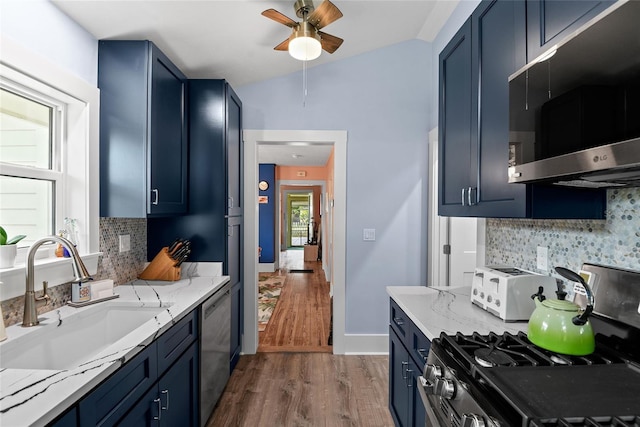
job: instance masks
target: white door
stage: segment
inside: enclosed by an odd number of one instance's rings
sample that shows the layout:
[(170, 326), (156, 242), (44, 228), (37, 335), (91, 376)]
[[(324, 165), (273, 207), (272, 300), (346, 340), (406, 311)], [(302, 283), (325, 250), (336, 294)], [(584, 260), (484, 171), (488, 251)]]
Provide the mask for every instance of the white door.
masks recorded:
[(428, 286), (461, 286), (470, 285), (475, 267), (484, 264), (484, 237), (485, 223), (484, 219), (470, 218), (438, 217), (438, 173), (437, 128), (429, 132), (429, 176), (430, 180), (429, 211), (430, 216), (428, 238)]

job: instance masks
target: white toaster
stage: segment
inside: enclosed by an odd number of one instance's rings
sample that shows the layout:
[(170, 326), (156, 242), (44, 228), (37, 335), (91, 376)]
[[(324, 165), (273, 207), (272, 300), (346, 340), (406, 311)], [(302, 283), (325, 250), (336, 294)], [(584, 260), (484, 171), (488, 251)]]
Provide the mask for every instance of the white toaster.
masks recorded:
[(505, 321), (525, 321), (529, 319), (536, 306), (531, 296), (538, 292), (539, 287), (543, 286), (543, 294), (548, 298), (556, 299), (557, 286), (555, 277), (541, 275), (536, 273), (505, 266), (486, 266), (475, 269), (471, 290), (471, 302)]

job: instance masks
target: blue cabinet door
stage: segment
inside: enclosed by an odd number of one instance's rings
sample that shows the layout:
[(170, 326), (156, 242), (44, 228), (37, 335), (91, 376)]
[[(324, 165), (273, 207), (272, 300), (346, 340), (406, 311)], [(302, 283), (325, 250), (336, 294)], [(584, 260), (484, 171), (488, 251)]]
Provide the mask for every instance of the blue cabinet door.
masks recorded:
[(242, 104), (240, 99), (227, 82), (226, 87), (226, 133), (227, 184), (228, 206), (228, 216), (235, 216), (242, 215), (242, 194), (241, 187), (243, 170), (242, 159)]
[(243, 327), (243, 297), (242, 284), (238, 283), (231, 287), (231, 328), (230, 361), (230, 370), (233, 371), (239, 359), (241, 350)]
[(130, 410), (118, 423), (119, 426), (164, 427), (182, 426), (187, 427), (199, 427), (199, 385), (198, 381), (199, 371), (198, 344), (194, 343), (161, 378)]
[(468, 19), (440, 54), (439, 61), (440, 82), (439, 95), (439, 144), (438, 148), (439, 166), (439, 216), (470, 216), (470, 209), (466, 192), (473, 186), (471, 182), (476, 170), (471, 161), (471, 113), (473, 97), (472, 92), (472, 71), (471, 20)]
[(411, 403), (408, 384), (407, 369), (409, 369), (409, 356), (407, 351), (392, 327), (389, 330), (389, 409), (396, 426), (410, 426), (410, 403)]
[(528, 63), (541, 55), (568, 35), (613, 4), (616, 0), (527, 0), (526, 4), (527, 22), (527, 55)]
[(477, 179), (474, 186), (478, 189), (472, 195), (474, 205), (473, 216), (484, 217), (527, 217), (527, 186), (508, 184), (509, 128), (509, 76), (525, 64), (525, 52), (523, 47), (525, 36), (524, 20), (525, 14), (525, 5), (523, 1), (499, 1), (495, 0), (482, 2), (472, 14), (472, 91), (474, 98), (472, 105), (471, 139), (472, 165), (471, 169)]
[(158, 383), (158, 389), (162, 412), (160, 425), (170, 427), (176, 426), (199, 427), (199, 367), (198, 346), (195, 342), (164, 375)]
[(148, 206), (148, 212), (153, 215), (178, 214), (187, 212), (187, 157), (188, 149), (186, 118), (186, 78), (174, 64), (154, 45), (150, 43), (150, 83), (149, 100), (150, 112), (149, 123), (150, 167), (148, 171), (151, 195)]
[(62, 416), (55, 421), (50, 424), (49, 423), (49, 427), (74, 427), (78, 426), (78, 422), (77, 418), (78, 414), (77, 407), (74, 406)]

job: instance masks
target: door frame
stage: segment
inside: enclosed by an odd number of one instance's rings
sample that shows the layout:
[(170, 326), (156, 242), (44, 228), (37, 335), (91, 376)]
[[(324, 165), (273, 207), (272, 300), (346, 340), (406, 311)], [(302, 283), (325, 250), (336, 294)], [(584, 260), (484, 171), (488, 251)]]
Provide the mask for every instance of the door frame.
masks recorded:
[(344, 354), (346, 349), (345, 320), (346, 247), (346, 177), (347, 131), (279, 130), (243, 130), (244, 154), (244, 279), (244, 332), (242, 342), (242, 354), (256, 354), (258, 346), (257, 308), (258, 256), (257, 252), (258, 242), (258, 144), (284, 144), (289, 143), (315, 145), (334, 145), (334, 199), (331, 204), (333, 211), (333, 251), (331, 288), (333, 299), (333, 354)]

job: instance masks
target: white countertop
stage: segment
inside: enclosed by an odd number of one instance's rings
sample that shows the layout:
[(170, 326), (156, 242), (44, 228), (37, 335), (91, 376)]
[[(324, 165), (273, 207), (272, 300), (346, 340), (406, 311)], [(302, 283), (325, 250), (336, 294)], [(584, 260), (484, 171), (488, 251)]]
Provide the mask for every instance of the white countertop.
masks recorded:
[[(7, 427), (41, 426), (46, 424), (62, 413), (103, 380), (110, 375), (178, 321), (198, 306), (229, 280), (228, 276), (218, 276), (200, 277), (195, 263), (187, 272), (183, 268), (183, 276), (193, 276), (176, 282), (167, 282), (138, 280), (128, 284), (115, 287), (115, 293), (121, 296), (113, 301), (120, 303), (134, 303), (144, 307), (168, 307), (152, 319), (137, 328), (109, 347), (108, 355), (99, 354), (95, 360), (87, 361), (77, 368), (57, 371), (51, 370), (3, 369), (0, 360), (0, 426)], [(39, 316), (41, 324), (64, 321), (67, 316), (95, 307), (99, 304), (80, 308), (65, 306)], [(2, 344), (21, 334), (27, 334), (38, 327), (26, 328), (16, 325), (7, 329), (8, 340)]]
[(509, 332), (514, 333), (527, 330), (528, 322), (505, 322), (501, 319), (472, 304), (470, 300), (470, 287), (445, 287), (403, 286), (392, 286), (387, 288), (387, 292), (390, 296), (409, 317), (430, 341), (436, 338), (443, 332), (447, 334), (453, 334), (460, 332), (466, 335), (476, 332), (481, 334)]

